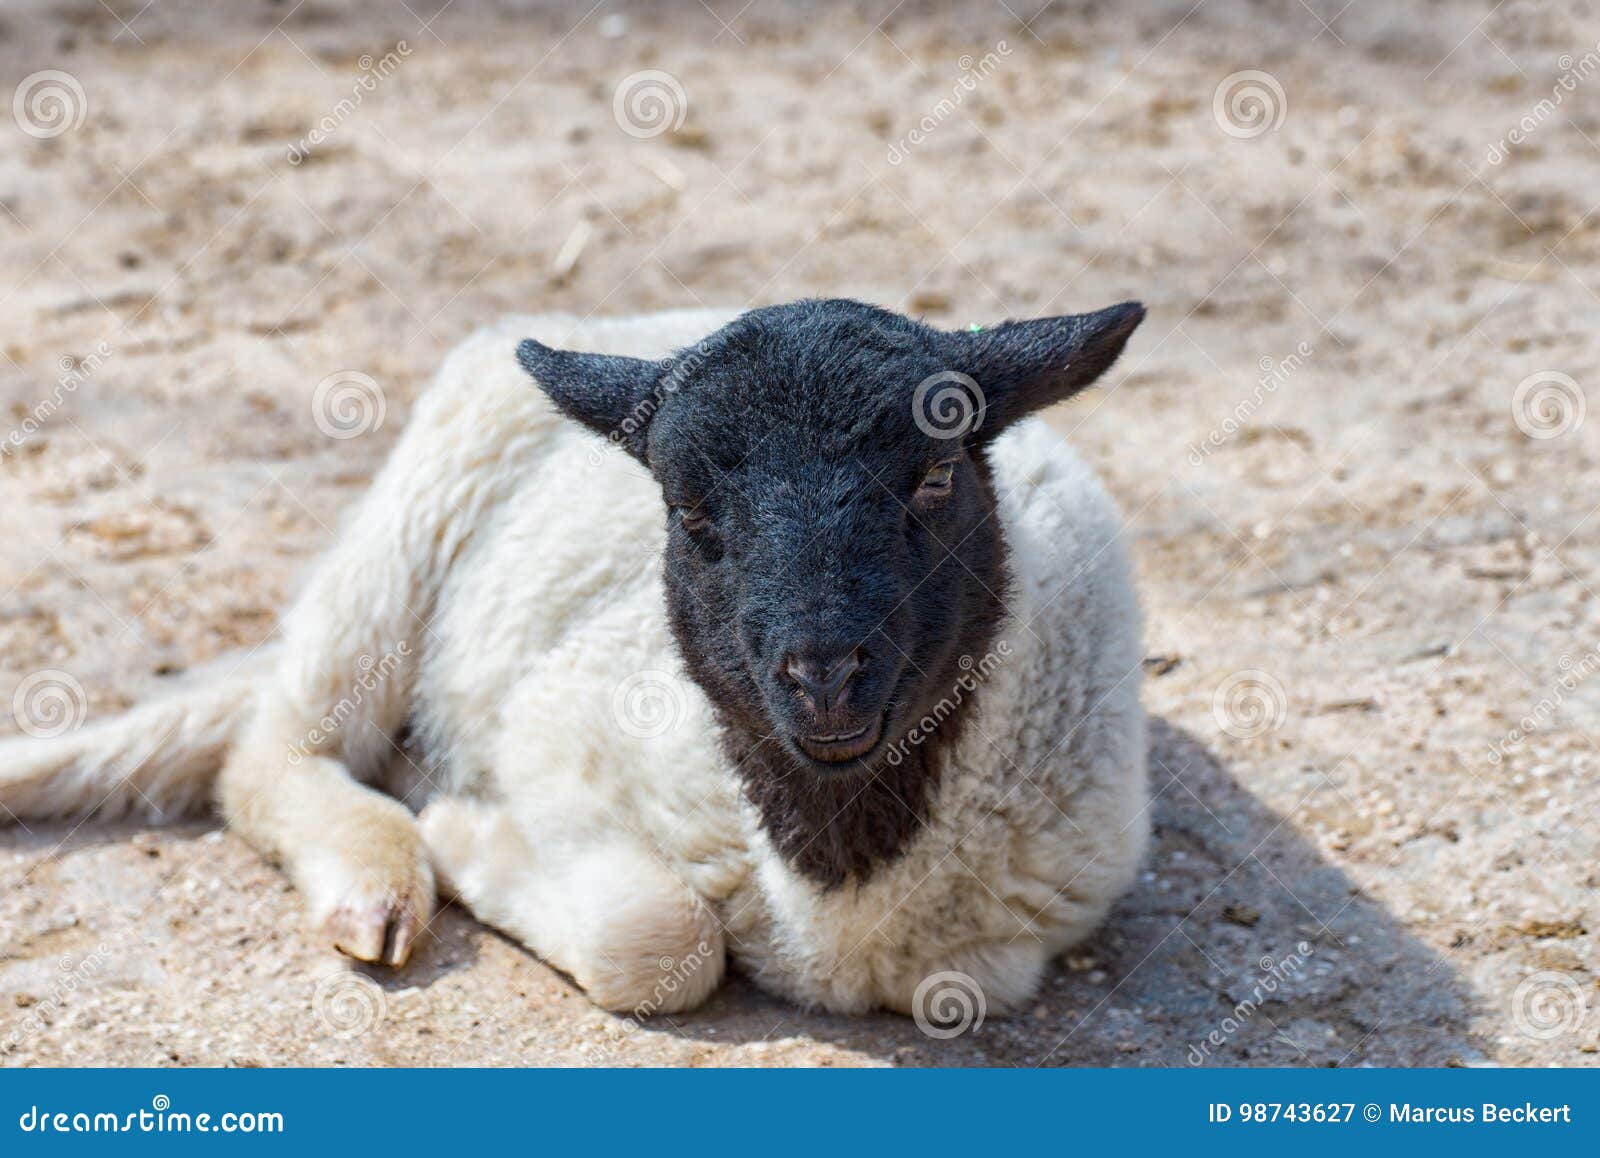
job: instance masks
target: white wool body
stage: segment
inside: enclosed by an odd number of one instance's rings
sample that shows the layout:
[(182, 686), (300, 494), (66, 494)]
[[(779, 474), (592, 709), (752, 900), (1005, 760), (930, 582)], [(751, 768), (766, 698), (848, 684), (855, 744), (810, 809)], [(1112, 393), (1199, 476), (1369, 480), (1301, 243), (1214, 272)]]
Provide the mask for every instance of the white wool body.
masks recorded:
[[(1020, 421), (989, 450), (1011, 579), (994, 645), (950, 694), (970, 716), (945, 755), (925, 820), (900, 856), (862, 881), (827, 889), (793, 870), (772, 848), (720, 744), (711, 703), (684, 671), (667, 625), (662, 573), (664, 510), (657, 485), (631, 456), (560, 417), (515, 361), (517, 341), (531, 336), (552, 347), (655, 358), (696, 342), (734, 316), (720, 311), (682, 311), (606, 322), (547, 315), (509, 318), (472, 336), (447, 359), (368, 495), (287, 616), (276, 665), (231, 694), (242, 714), (218, 794), (231, 824), (284, 864), (344, 948), (367, 959), (394, 961), (431, 912), (435, 884), (573, 976), (602, 1006), (641, 1012), (689, 1008), (715, 988), (727, 957), (765, 989), (821, 1009), (920, 1011), (930, 978), (953, 973), (995, 1013), (1027, 1002), (1050, 958), (1094, 929), (1133, 878), (1147, 839), (1146, 726), (1140, 703), (1140, 624), (1118, 512), (1085, 463), (1038, 419)], [(138, 712), (47, 748), (0, 745), (0, 801), (21, 815), (63, 813), (103, 797)], [(368, 785), (396, 762), (393, 738), (407, 728), (428, 760), (411, 778), (431, 782), (433, 799), (419, 819)], [(184, 800), (217, 763), (221, 691), (214, 688), (193, 722), (195, 746), (170, 794)], [(374, 664), (397, 656), (332, 731), (319, 726)], [(188, 753), (182, 705), (165, 710), (168, 751)], [(941, 726), (930, 717), (906, 743)]]

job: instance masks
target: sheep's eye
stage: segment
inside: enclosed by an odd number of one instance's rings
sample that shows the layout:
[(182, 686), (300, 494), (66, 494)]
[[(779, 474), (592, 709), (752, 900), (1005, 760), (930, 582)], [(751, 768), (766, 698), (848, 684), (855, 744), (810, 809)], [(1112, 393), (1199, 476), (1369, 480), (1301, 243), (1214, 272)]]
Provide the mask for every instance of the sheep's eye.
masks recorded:
[(674, 508), (684, 529), (692, 533), (704, 530), (710, 523), (710, 519), (704, 508), (700, 506), (679, 506)]
[(938, 500), (950, 494), (953, 490), (954, 462), (945, 462), (930, 469), (919, 486), (915, 497), (920, 501), (929, 502)]

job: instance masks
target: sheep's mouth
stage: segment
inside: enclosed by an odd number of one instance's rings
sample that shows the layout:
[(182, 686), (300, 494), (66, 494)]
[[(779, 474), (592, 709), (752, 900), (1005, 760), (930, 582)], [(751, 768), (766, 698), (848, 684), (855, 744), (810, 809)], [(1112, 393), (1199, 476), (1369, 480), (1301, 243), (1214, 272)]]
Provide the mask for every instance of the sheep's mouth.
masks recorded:
[(809, 757), (824, 763), (838, 763), (860, 758), (868, 753), (878, 744), (884, 729), (884, 718), (880, 716), (854, 730), (795, 736), (797, 744)]

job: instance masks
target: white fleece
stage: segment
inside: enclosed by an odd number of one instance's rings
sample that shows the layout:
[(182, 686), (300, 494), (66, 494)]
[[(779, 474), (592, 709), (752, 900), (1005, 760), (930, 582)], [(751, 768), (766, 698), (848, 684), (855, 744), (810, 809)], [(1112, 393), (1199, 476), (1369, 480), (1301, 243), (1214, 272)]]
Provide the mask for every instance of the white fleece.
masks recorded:
[[(1147, 836), (1145, 725), (1140, 703), (1139, 619), (1116, 511), (1087, 466), (1039, 421), (1026, 421), (997, 441), (991, 457), (1014, 578), (994, 657), (973, 657), (976, 717), (950, 758), (926, 824), (904, 857), (862, 885), (826, 891), (789, 869), (770, 847), (718, 745), (706, 696), (684, 674), (667, 630), (660, 564), (665, 515), (658, 490), (639, 463), (570, 423), (547, 424), (545, 402), (506, 352), (530, 335), (551, 346), (654, 357), (697, 340), (732, 317), (707, 312), (586, 326), (550, 317), (511, 318), (471, 339), (452, 357), (434, 391), (433, 414), (506, 393), (527, 411), (506, 428), (472, 428), (484, 463), (516, 476), (501, 507), (478, 526), (441, 589), (416, 696), (424, 735), (447, 759), (451, 791), (491, 791), (533, 847), (576, 857), (588, 843), (625, 835), (693, 890), (716, 916), (735, 961), (764, 987), (804, 1003), (845, 1011), (882, 1006), (909, 1012), (918, 983), (941, 970), (969, 974), (992, 1010), (1027, 1000), (1049, 958), (1093, 929), (1133, 876)], [(511, 458), (498, 450), (535, 424), (549, 434)], [(406, 463), (407, 474), (430, 474), (425, 460)]]
[[(276, 667), (230, 695), (243, 715), (217, 789), (228, 822), (285, 866), (339, 946), (362, 959), (402, 963), (432, 911), (435, 883), (570, 974), (603, 1006), (646, 1013), (694, 1006), (718, 984), (725, 954), (765, 988), (805, 1004), (849, 1012), (876, 1007), (938, 1015), (919, 985), (941, 973), (964, 974), (991, 1013), (1028, 1001), (1050, 957), (1092, 930), (1133, 877), (1147, 837), (1145, 723), (1139, 700), (1139, 619), (1116, 509), (1084, 463), (1040, 422), (1028, 419), (997, 440), (991, 455), (1013, 579), (994, 655), (976, 657), (966, 707), (975, 713), (952, 749), (924, 825), (901, 857), (863, 883), (824, 891), (775, 855), (720, 748), (707, 698), (685, 675), (667, 630), (661, 569), (665, 511), (655, 484), (635, 460), (560, 417), (515, 361), (517, 341), (653, 358), (696, 342), (734, 316), (711, 310), (597, 321), (554, 316), (510, 317), (470, 338), (450, 355), (372, 488), (286, 618)], [(218, 759), (220, 708), (209, 704), (126, 716), (55, 746), (0, 744), (0, 802), (22, 816), (89, 807), (103, 795), (134, 735), (161, 720), (174, 801), (192, 797)], [(419, 821), (370, 786), (395, 759), (394, 736), (410, 725), (435, 795)]]

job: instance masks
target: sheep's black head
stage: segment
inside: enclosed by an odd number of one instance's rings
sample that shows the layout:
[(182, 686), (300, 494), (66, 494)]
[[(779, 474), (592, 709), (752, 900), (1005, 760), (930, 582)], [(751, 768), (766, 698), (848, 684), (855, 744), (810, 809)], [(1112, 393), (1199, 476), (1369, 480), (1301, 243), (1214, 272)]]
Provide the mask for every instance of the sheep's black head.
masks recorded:
[[(777, 843), (817, 877), (833, 882), (864, 873), (914, 831), (938, 744), (904, 744), (911, 726), (949, 696), (966, 668), (988, 650), (1003, 610), (1007, 562), (984, 450), (1019, 417), (1076, 393), (1109, 367), (1144, 314), (1133, 302), (1093, 313), (951, 333), (861, 303), (828, 299), (757, 309), (664, 362), (557, 351), (528, 340), (519, 347), (519, 360), (562, 411), (619, 444), (646, 464), (663, 489), (668, 527), (665, 569), (669, 614), (688, 669), (718, 708), (746, 782)], [(862, 791), (863, 781), (886, 788), (888, 796)]]

